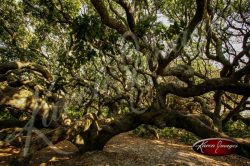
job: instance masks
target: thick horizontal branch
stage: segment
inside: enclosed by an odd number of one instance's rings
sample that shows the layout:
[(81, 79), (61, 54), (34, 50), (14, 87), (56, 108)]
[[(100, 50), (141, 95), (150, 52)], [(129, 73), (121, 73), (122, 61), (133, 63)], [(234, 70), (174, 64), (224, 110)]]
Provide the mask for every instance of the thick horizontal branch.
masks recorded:
[(174, 67), (165, 68), (161, 74), (163, 76), (175, 76), (179, 78), (181, 80), (185, 82), (186, 82), (191, 78), (194, 76), (194, 70), (191, 66), (185, 65), (178, 65)]
[[(12, 119), (14, 120), (0, 120), (0, 129), (11, 128), (19, 127), (21, 128), (25, 126), (29, 121), (30, 120), (19, 121), (21, 120)], [(55, 125), (54, 124), (54, 123), (51, 125), (47, 127), (43, 125), (42, 121), (37, 119), (35, 122), (34, 126), (37, 128), (48, 128), (53, 129), (59, 126)]]
[(247, 96), (249, 96), (250, 94), (250, 85), (236, 82), (233, 82), (231, 79), (227, 78), (214, 78), (216, 79), (211, 79), (207, 80), (200, 84), (191, 86), (192, 87), (181, 87), (177, 85), (173, 84), (163, 84), (159, 87), (159, 91), (164, 95), (168, 94), (169, 93), (177, 95), (183, 97), (192, 97), (199, 96), (208, 92), (218, 90), (222, 90), (227, 91), (231, 93)]
[(8, 128), (17, 127), (22, 127), (27, 123), (27, 119), (26, 121), (12, 120), (0, 120), (0, 129)]
[(20, 69), (24, 69), (24, 68), (39, 72), (40, 73), (48, 80), (51, 81), (53, 79), (51, 75), (48, 70), (47, 70), (42, 66), (34, 63), (28, 62), (8, 62), (6, 63), (0, 64), (0, 74), (4, 74), (11, 70)]

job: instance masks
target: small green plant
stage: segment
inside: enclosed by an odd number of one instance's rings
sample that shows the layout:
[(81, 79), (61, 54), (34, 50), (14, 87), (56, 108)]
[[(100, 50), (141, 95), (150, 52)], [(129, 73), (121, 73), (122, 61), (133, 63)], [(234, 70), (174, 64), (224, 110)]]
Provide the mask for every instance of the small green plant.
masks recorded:
[(233, 137), (250, 137), (250, 126), (248, 126), (240, 120), (234, 121), (231, 120), (226, 123), (224, 128), (223, 131), (227, 134)]
[(140, 125), (140, 126), (136, 128), (136, 129), (132, 131), (132, 133), (141, 137), (150, 138), (148, 137), (152, 136), (152, 134), (148, 129), (147, 131), (147, 127), (144, 126), (146, 125)]
[(159, 130), (159, 133), (161, 137), (166, 138), (174, 139), (174, 140), (187, 144), (192, 144), (197, 141), (199, 140), (199, 138), (193, 134), (183, 129), (179, 129), (172, 127), (167, 127), (161, 130)]
[(67, 114), (68, 115), (72, 118), (77, 119), (78, 119), (83, 116), (84, 112), (83, 111), (79, 111), (73, 107), (70, 107), (65, 110), (65, 111)]
[[(156, 130), (160, 137), (160, 138), (164, 138), (176, 140), (176, 141), (181, 142), (187, 144), (192, 144), (197, 141), (199, 140), (199, 138), (193, 134), (182, 129), (178, 129), (173, 127), (167, 127), (163, 129), (158, 129)], [(149, 131), (147, 126), (144, 125), (139, 126), (139, 127), (132, 131), (132, 133), (137, 135), (141, 137), (147, 137), (145, 138), (153, 137), (153, 132)]]
[(0, 112), (0, 120), (4, 120), (13, 118), (10, 114), (9, 112), (1, 111)]

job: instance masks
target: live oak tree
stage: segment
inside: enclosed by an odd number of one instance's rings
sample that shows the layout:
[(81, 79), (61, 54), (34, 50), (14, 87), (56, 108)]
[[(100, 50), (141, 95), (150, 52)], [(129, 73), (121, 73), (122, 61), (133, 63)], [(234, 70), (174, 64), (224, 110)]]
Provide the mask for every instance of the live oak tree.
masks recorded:
[[(194, 0), (187, 1), (183, 0), (153, 0), (133, 1), (121, 0), (25, 0), (20, 1), (4, 0), (0, 5), (0, 63), (0, 109), (2, 113), (8, 114), (10, 118), (1, 120), (1, 128), (24, 127), (24, 135), (20, 135), (7, 144), (23, 147), (28, 129), (27, 125), (33, 124), (34, 133), (39, 133), (37, 129), (48, 128), (44, 134), (52, 144), (66, 139), (76, 145), (81, 153), (94, 150), (101, 150), (109, 139), (120, 133), (132, 130), (142, 124), (151, 125), (161, 129), (168, 126), (185, 129), (195, 134), (201, 138), (216, 137), (231, 137), (222, 132), (227, 121), (240, 119), (249, 126), (249, 118), (241, 113), (249, 110), (250, 80), (250, 5), (248, 1)], [(233, 138), (240, 144), (239, 154), (250, 157), (250, 138)], [(33, 138), (29, 152), (26, 156), (48, 145), (48, 141), (44, 142), (41, 136)]]

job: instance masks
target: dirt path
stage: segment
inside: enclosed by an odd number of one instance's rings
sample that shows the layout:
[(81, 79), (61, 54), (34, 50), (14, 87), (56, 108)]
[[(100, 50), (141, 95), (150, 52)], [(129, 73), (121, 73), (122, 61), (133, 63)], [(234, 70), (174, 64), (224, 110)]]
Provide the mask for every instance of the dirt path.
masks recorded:
[[(250, 160), (246, 158), (241, 157), (237, 155), (232, 155), (220, 157), (216, 156), (206, 156), (195, 153), (190, 146), (185, 145), (178, 143), (178, 144), (164, 139), (158, 140), (145, 139), (141, 138), (125, 133), (126, 134), (121, 134), (113, 138), (107, 145), (103, 151), (86, 153), (86, 154), (80, 156), (76, 156), (72, 157), (60, 155), (56, 153), (50, 148), (46, 148), (40, 151), (33, 156), (31, 165), (38, 165), (42, 166), (49, 165), (67, 165), (72, 166), (76, 165), (93, 166), (151, 166), (173, 166), (186, 165), (193, 166), (200, 165), (211, 166), (215, 165), (228, 166), (232, 165), (239, 166), (245, 166), (250, 165)], [(0, 165), (8, 165), (8, 161), (12, 158), (12, 156), (6, 157), (6, 154), (12, 154), (18, 150), (12, 149), (5, 150), (5, 156), (4, 154), (4, 150), (0, 150)], [(73, 145), (66, 141), (64, 141), (56, 145), (57, 147), (66, 151), (75, 151), (77, 150)]]

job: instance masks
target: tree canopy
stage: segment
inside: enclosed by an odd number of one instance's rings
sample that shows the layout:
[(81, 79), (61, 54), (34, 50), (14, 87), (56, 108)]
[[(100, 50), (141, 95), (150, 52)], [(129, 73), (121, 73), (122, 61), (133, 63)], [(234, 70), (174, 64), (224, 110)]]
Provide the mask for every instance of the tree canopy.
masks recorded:
[[(246, 0), (145, 0), (139, 1), (129, 0), (3, 0), (0, 4), (0, 112), (9, 115), (1, 121), (1, 128), (18, 127), (24, 127), (21, 135), (15, 137), (7, 143), (18, 146), (24, 145), (26, 132), (32, 131), (39, 135), (31, 144), (28, 154), (24, 147), (24, 157), (50, 144), (67, 139), (77, 146), (80, 152), (102, 149), (108, 140), (120, 133), (132, 130), (143, 124), (152, 125), (158, 128), (169, 126), (185, 129), (202, 138), (215, 137), (231, 137), (223, 132), (226, 123), (232, 120), (242, 120), (245, 124), (250, 125), (249, 105), (250, 84), (250, 3)], [(239, 154), (250, 157), (250, 140), (246, 138), (234, 138), (240, 145)], [(46, 132), (40, 133), (40, 128), (47, 128)]]

